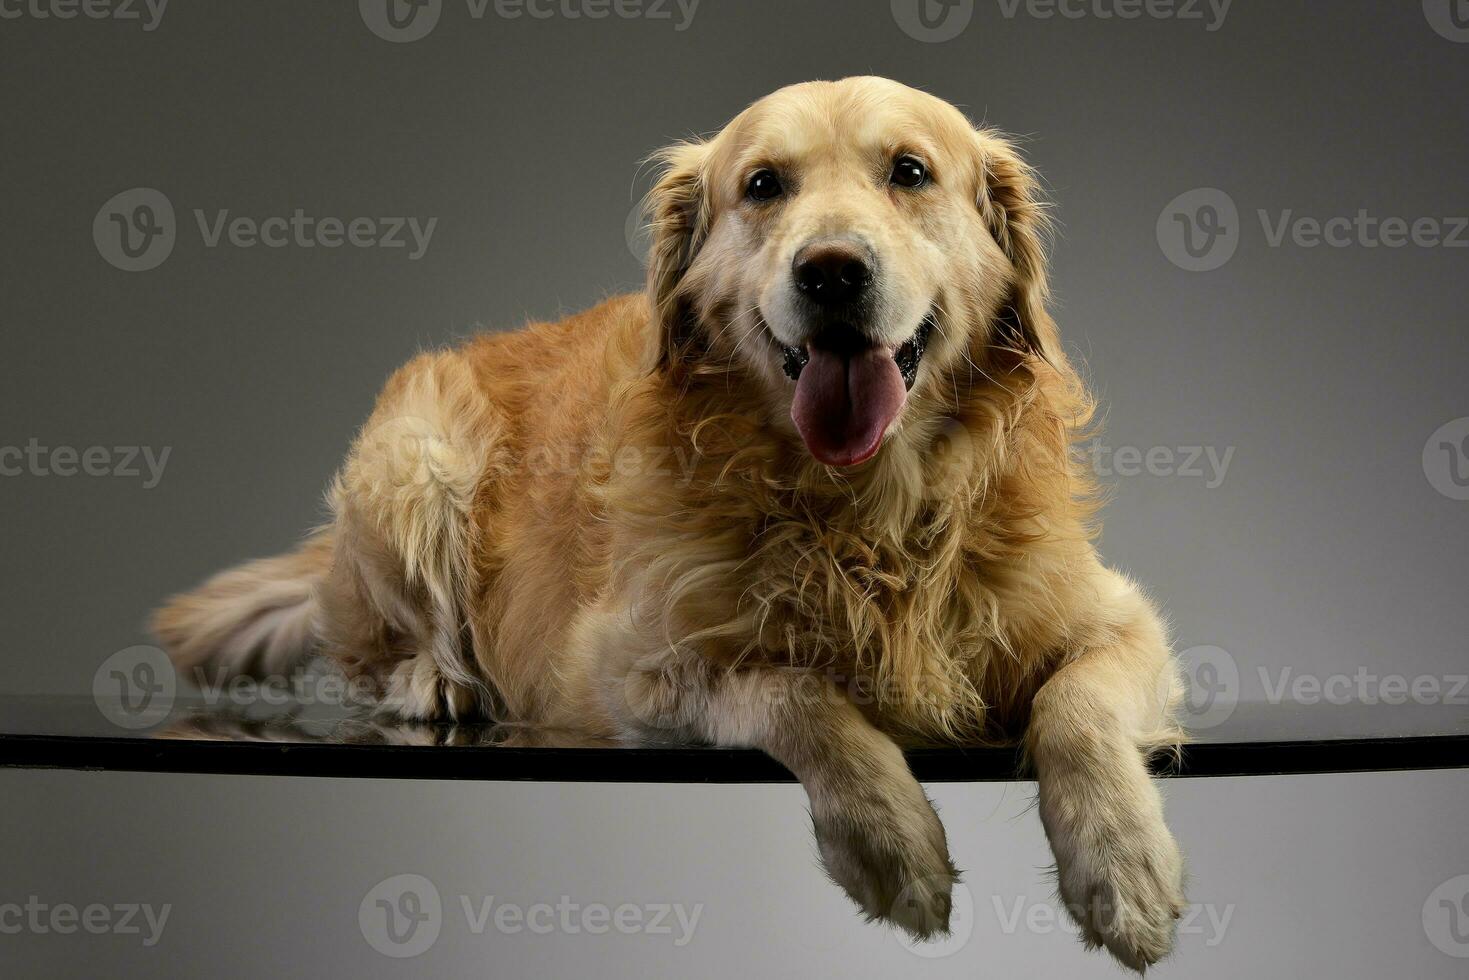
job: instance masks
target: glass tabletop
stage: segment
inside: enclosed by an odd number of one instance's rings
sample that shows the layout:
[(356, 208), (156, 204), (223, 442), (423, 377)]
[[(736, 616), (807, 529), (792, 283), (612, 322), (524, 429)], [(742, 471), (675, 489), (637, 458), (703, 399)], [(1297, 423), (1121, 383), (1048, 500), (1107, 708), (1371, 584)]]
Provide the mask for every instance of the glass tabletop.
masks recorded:
[[(359, 707), (283, 695), (244, 703), (236, 698), (181, 695), (153, 705), (111, 697), (0, 695), (0, 766), (133, 771), (393, 778), (633, 782), (782, 782), (793, 778), (782, 766), (757, 751), (706, 746), (642, 747), (561, 731), (505, 723), (431, 724), (405, 722)], [(1404, 704), (1242, 703), (1186, 711), (1195, 726), (1179, 760), (1155, 760), (1159, 775), (1193, 777), (1469, 767), (1469, 706)], [(923, 781), (989, 781), (1025, 778), (1015, 745), (908, 747), (907, 754), (916, 775)]]

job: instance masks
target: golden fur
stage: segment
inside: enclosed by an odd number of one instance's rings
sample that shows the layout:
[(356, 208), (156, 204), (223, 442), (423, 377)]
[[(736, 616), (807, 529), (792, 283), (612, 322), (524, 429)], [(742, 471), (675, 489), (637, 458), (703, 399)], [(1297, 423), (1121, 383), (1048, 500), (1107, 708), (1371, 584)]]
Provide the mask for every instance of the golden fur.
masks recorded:
[[(892, 740), (969, 741), (1026, 737), (1065, 900), (1089, 941), (1139, 969), (1165, 955), (1181, 900), (1181, 863), (1143, 763), (1147, 751), (1176, 742), (1173, 665), (1157, 614), (1132, 584), (1100, 563), (1092, 546), (1097, 490), (1073, 447), (1092, 421), (1092, 402), (1066, 358), (1047, 307), (1044, 213), (1034, 177), (1010, 143), (939, 100), (880, 78), (794, 85), (756, 103), (715, 137), (666, 149), (648, 206), (653, 238), (647, 293), (615, 298), (579, 315), (420, 356), (393, 375), (329, 493), (333, 519), (296, 554), (225, 573), (160, 610), (154, 625), (180, 664), (274, 671), (310, 647), (378, 683), (386, 703), (409, 717), (495, 717), (637, 740), (711, 741), (760, 747), (788, 765), (807, 787), (825, 864), (865, 911), (924, 936), (946, 928), (953, 873), (941, 827)], [(842, 471), (817, 463), (795, 435), (776, 345), (791, 328), (785, 282), (795, 246), (832, 230), (869, 239), (890, 273), (872, 329), (897, 342), (931, 303), (939, 326), (905, 408), (872, 460)], [(935, 175), (923, 193), (900, 192), (873, 176), (897, 153), (921, 154)], [(795, 189), (778, 207), (755, 208), (739, 196), (752, 167), (778, 167)]]

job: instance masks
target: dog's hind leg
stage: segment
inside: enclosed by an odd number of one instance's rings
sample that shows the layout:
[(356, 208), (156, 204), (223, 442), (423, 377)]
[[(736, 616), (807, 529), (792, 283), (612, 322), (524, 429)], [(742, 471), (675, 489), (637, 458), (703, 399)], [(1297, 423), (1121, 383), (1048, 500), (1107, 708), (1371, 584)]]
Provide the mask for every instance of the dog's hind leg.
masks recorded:
[(467, 718), (491, 711), (490, 685), (477, 667), (470, 641), (468, 597), (473, 594), (477, 540), (474, 503), (501, 436), (498, 418), (460, 355), (449, 352), (423, 355), (399, 370), (390, 380), (331, 489), (336, 544), (332, 568), (321, 590), (322, 632), (326, 651), (352, 674), (372, 679), (384, 707), (403, 717), (428, 720)]

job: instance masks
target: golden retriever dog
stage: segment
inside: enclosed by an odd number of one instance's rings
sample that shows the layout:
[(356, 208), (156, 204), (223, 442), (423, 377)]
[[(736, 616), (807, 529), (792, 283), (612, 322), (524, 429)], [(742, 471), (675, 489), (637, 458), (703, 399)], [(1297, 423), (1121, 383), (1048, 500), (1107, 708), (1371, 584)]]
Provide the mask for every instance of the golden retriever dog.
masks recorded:
[(629, 741), (756, 747), (787, 766), (805, 786), (824, 867), (865, 913), (924, 937), (947, 930), (955, 871), (939, 819), (898, 745), (1023, 740), (1063, 899), (1086, 940), (1139, 971), (1168, 953), (1182, 905), (1182, 862), (1145, 759), (1182, 738), (1172, 712), (1179, 688), (1164, 626), (1138, 587), (1101, 563), (1094, 547), (1097, 488), (1074, 446), (1091, 424), (1092, 402), (1065, 354), (1047, 304), (1046, 218), (1033, 173), (1005, 138), (975, 126), (946, 101), (873, 77), (792, 85), (754, 103), (715, 136), (666, 148), (647, 206), (652, 238), (647, 287), (556, 323), (538, 323), (418, 357), (392, 375), (329, 491), (331, 519), (295, 552), (226, 571), (157, 612), (154, 629), (181, 669), (277, 673), (307, 654), (323, 654), (373, 687), (398, 715), (422, 719), (495, 718)]

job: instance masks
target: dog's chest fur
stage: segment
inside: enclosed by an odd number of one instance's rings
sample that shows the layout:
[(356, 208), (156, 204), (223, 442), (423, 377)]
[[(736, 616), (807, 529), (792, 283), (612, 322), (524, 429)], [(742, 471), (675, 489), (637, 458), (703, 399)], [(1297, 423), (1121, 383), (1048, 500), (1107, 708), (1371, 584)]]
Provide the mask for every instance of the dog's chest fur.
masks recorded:
[(665, 602), (673, 629), (710, 656), (730, 664), (755, 662), (811, 670), (836, 685), (889, 729), (924, 738), (985, 738), (1018, 719), (1059, 640), (1038, 619), (1058, 578), (1033, 545), (1022, 553), (985, 515), (967, 503), (902, 499), (870, 487), (774, 488), (724, 474), (726, 482), (718, 491), (692, 483), (665, 512), (678, 517), (642, 527), (643, 554), (652, 570), (646, 582), (669, 583)]
[(654, 472), (609, 477), (603, 512), (616, 526), (613, 565), (638, 569), (638, 607), (664, 610), (660, 631), (727, 665), (756, 662), (817, 671), (851, 693), (888, 729), (935, 738), (983, 738), (1023, 720), (1031, 695), (1068, 646), (1067, 625), (1090, 606), (1083, 564), (1092, 553), (1081, 508), (1076, 507), (1063, 438), (1042, 440), (1016, 418), (977, 399), (962, 424), (973, 449), (962, 467), (936, 481), (933, 454), (896, 440), (860, 472), (838, 473), (819, 466), (782, 441), (727, 394), (734, 387), (708, 385), (689, 391), (655, 390), (623, 431), (624, 445), (665, 449), (684, 462), (676, 479)]
[(1038, 648), (1031, 603), (1052, 586), (1023, 569), (981, 514), (947, 504), (922, 503), (902, 516), (862, 511), (860, 502), (841, 502), (825, 513), (769, 517), (753, 541), (751, 559), (741, 578), (741, 618), (756, 625), (750, 640), (762, 656), (780, 662), (817, 668), (894, 728), (932, 737), (982, 737), (995, 722), (1004, 724), (1019, 703), (1028, 702), (1029, 679), (1040, 667), (1046, 650)]

